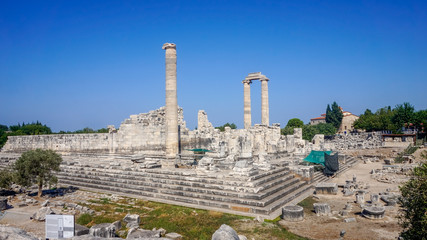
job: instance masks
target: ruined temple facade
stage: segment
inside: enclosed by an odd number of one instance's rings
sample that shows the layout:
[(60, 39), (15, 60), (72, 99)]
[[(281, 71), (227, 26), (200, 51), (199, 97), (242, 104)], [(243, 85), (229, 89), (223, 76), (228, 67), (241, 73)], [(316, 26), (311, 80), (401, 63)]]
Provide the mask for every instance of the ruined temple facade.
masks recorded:
[[(172, 43), (165, 43), (162, 47), (165, 51), (165, 76), (166, 88), (165, 106), (149, 112), (131, 116), (123, 121), (118, 129), (113, 126), (109, 126), (109, 133), (77, 134), (40, 135), (32, 136), (10, 136), (2, 151), (7, 152), (22, 152), (37, 148), (50, 149), (63, 153), (92, 153), (149, 156), (161, 159), (161, 165), (165, 168), (172, 168), (180, 157), (193, 154), (188, 149), (201, 148), (211, 150), (210, 157), (237, 161), (241, 159), (262, 159), (265, 163), (272, 159), (277, 159), (284, 155), (303, 155), (312, 150), (335, 150), (335, 144), (324, 140), (323, 136), (317, 136), (310, 142), (302, 140), (302, 129), (296, 129), (293, 135), (284, 136), (280, 134), (280, 124), (269, 125), (268, 87), (268, 78), (259, 72), (251, 73), (243, 80), (244, 88), (244, 129), (231, 129), (226, 127), (224, 132), (215, 129), (209, 121), (206, 112), (200, 110), (198, 114), (198, 125), (196, 130), (189, 131), (184, 120), (183, 109), (178, 107), (177, 96), (177, 58), (176, 45)], [(250, 83), (258, 79), (262, 85), (262, 124), (251, 124)]]

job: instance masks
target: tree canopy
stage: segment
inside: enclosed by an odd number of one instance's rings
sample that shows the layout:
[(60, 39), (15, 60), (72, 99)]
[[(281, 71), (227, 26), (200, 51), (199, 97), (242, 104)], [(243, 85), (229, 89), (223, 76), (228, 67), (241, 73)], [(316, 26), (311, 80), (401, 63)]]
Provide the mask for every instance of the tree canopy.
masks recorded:
[(215, 128), (220, 130), (221, 132), (225, 131), (225, 127), (230, 127), (231, 129), (235, 129), (237, 128), (236, 124), (233, 123), (229, 124), (231, 123), (227, 123), (221, 126), (217, 127), (215, 127)]
[(302, 138), (306, 140), (311, 141), (312, 139), (316, 134), (333, 135), (335, 134), (337, 130), (332, 124), (328, 123), (321, 123), (314, 125), (309, 125), (311, 124), (304, 125), (303, 121), (297, 118), (294, 118), (289, 120), (286, 126), (286, 127), (281, 129), (281, 134), (284, 135), (292, 135), (294, 132), (293, 128), (302, 128)]
[(327, 105), (325, 121), (328, 123), (332, 124), (336, 129), (339, 129), (340, 126), (343, 118), (343, 114), (342, 111), (337, 103), (334, 101), (332, 105), (332, 108), (330, 108), (329, 104)]
[(281, 129), (281, 134), (284, 135), (292, 135), (294, 130), (292, 129), (297, 128), (303, 128), (304, 124), (303, 121), (297, 118), (294, 118), (290, 119), (285, 127)]
[[(414, 168), (411, 179), (402, 186), (400, 188), (401, 194), (400, 203), (402, 207), (401, 215), (399, 217), (400, 223), (403, 228), (401, 235), (404, 239), (427, 239), (427, 163), (424, 163), (419, 167)], [(427, 153), (425, 150), (424, 153)]]
[(13, 167), (15, 177), (14, 179), (17, 184), (24, 186), (30, 186), (33, 184), (38, 184), (38, 196), (42, 195), (42, 187), (48, 184), (50, 185), (56, 183), (57, 179), (54, 173), (60, 171), (60, 164), (62, 161), (62, 157), (58, 154), (52, 150), (47, 150), (38, 149), (34, 150), (31, 150), (23, 153), (19, 159), (15, 163)]
[(394, 133), (401, 133), (403, 128), (410, 129), (415, 129), (421, 132), (425, 131), (424, 128), (427, 123), (427, 110), (421, 110), (416, 112), (411, 104), (406, 102), (398, 105), (393, 109), (389, 106), (384, 107), (379, 109), (374, 113), (368, 109), (361, 115), (359, 119), (354, 122), (354, 127), (357, 129), (363, 129), (367, 131), (390, 131)]

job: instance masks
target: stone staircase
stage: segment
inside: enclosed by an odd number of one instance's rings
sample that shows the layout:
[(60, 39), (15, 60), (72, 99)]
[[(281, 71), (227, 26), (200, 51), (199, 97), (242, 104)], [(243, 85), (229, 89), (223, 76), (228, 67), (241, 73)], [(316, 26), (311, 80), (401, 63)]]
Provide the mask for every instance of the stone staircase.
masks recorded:
[[(340, 169), (336, 172), (336, 175), (339, 175), (348, 170), (352, 167), (358, 162), (356, 158), (352, 157), (351, 157), (347, 159), (346, 158), (346, 163), (340, 165)], [(321, 182), (325, 182), (329, 180), (329, 177), (325, 175), (324, 175), (322, 171), (318, 171), (314, 173), (314, 176), (312, 182), (315, 186), (315, 184)]]
[(71, 185), (90, 190), (101, 190), (106, 192), (132, 196), (165, 203), (232, 213), (241, 215), (254, 216), (260, 215), (265, 218), (276, 218), (271, 214), (306, 190), (308, 183), (297, 178), (289, 172), (287, 167), (278, 167), (273, 170), (257, 173), (251, 176), (242, 176), (230, 175), (231, 172), (224, 171), (213, 173), (200, 172), (194, 169), (138, 169), (136, 163), (132, 168), (123, 164), (113, 166), (94, 164), (78, 164), (70, 162), (65, 162), (61, 165), (62, 171), (57, 175), (62, 185)]
[[(295, 204), (313, 193), (313, 189), (316, 183), (329, 180), (320, 172), (316, 172), (311, 184), (296, 178), (289, 170), (286, 163), (278, 164), (274, 170), (254, 172), (251, 176), (234, 175), (232, 171), (206, 172), (193, 169), (167, 169), (155, 168), (151, 169), (141, 168), (140, 164), (132, 162), (130, 156), (98, 155), (77, 155), (63, 156), (64, 161), (61, 165), (61, 171), (58, 175), (59, 183), (66, 186), (71, 185), (83, 189), (140, 198), (153, 201), (202, 209), (213, 210), (247, 216), (260, 216), (267, 219), (273, 219), (280, 215), (282, 207), (289, 204)], [(0, 153), (0, 170), (18, 159), (19, 154), (6, 154)], [(341, 166), (337, 174), (344, 172), (357, 162), (354, 158), (347, 160), (346, 164)]]

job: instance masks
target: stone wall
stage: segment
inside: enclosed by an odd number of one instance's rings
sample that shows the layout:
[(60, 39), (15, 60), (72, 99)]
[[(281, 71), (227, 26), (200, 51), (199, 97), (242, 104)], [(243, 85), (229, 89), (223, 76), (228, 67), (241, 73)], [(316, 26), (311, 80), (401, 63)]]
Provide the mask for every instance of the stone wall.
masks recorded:
[[(10, 152), (21, 152), (35, 148), (52, 149), (59, 152), (83, 152), (154, 155), (164, 156), (165, 152), (166, 131), (165, 110), (164, 107), (156, 110), (131, 116), (123, 121), (119, 129), (115, 130), (114, 126), (109, 126), (110, 132), (99, 134), (70, 134), (23, 136), (11, 136), (1, 151)], [(211, 150), (210, 155), (220, 158), (250, 158), (255, 156), (259, 158), (280, 153), (294, 154), (302, 154), (311, 149), (306, 141), (302, 139), (301, 129), (296, 129), (293, 135), (286, 136), (280, 135), (280, 125), (275, 123), (271, 126), (261, 125), (255, 125), (247, 129), (231, 129), (227, 127), (223, 133), (215, 129), (209, 121), (207, 115), (203, 110), (199, 111), (198, 120), (198, 129), (190, 131), (186, 127), (182, 108), (179, 108), (178, 115), (180, 151), (182, 155), (189, 155), (193, 154), (187, 149), (202, 148)]]
[(45, 149), (51, 149), (60, 152), (109, 152), (112, 145), (112, 135), (108, 133), (95, 133), (93, 134), (62, 134), (42, 135), (20, 136), (9, 136), (8, 140), (2, 149), (2, 151), (9, 152), (23, 152), (29, 150), (38, 148)]
[[(302, 139), (302, 130), (298, 128), (294, 129), (294, 134), (285, 136), (280, 134), (280, 124), (269, 126), (256, 124), (247, 129), (232, 129), (226, 127), (224, 133), (214, 128), (209, 121), (206, 113), (202, 109), (198, 115), (198, 129), (190, 131), (186, 127), (182, 108), (178, 109), (179, 137), (179, 147), (181, 155), (189, 155), (193, 154), (187, 149), (202, 148), (213, 151), (209, 155), (219, 158), (269, 158), (279, 154), (296, 155), (306, 155), (312, 150), (333, 150), (337, 151), (349, 149), (364, 149), (382, 147), (381, 134), (375, 133), (367, 133), (343, 135), (338, 135), (324, 139), (324, 135), (316, 135), (311, 143)], [(50, 149), (60, 152), (83, 152), (151, 155), (164, 156), (165, 152), (166, 131), (165, 108), (163, 107), (156, 110), (131, 116), (123, 121), (119, 129), (115, 130), (113, 126), (109, 126), (110, 133), (41, 135), (29, 136), (10, 136), (2, 151), (9, 152), (21, 152), (35, 148)]]

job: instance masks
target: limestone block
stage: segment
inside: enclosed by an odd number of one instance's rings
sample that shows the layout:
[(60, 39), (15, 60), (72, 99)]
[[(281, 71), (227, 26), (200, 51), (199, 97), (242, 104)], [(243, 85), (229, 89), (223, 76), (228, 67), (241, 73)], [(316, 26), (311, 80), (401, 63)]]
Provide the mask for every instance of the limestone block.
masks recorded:
[(127, 223), (127, 228), (138, 227), (140, 223), (140, 216), (136, 214), (128, 214), (124, 217), (123, 221)]
[(302, 207), (300, 206), (286, 206), (282, 208), (282, 214), (281, 216), (283, 220), (295, 222), (304, 220), (304, 212)]
[(371, 203), (374, 204), (379, 202), (379, 195), (377, 194), (372, 194), (370, 195), (371, 201)]
[(156, 238), (160, 238), (161, 236), (159, 231), (146, 230), (142, 229), (131, 229), (128, 234), (126, 239), (143, 239), (148, 238), (146, 239)]
[(315, 188), (316, 194), (329, 194), (336, 195), (338, 192), (338, 186), (336, 183), (332, 183), (320, 182), (322, 183), (318, 183)]
[(183, 236), (177, 233), (168, 233), (164, 236), (167, 238), (174, 240), (180, 240), (184, 239), (181, 237)]
[(78, 225), (80, 224), (75, 224), (75, 228), (74, 232), (75, 236), (79, 236), (89, 234), (89, 228), (85, 227), (87, 226)]
[(46, 215), (52, 214), (56, 214), (55, 213), (50, 207), (42, 207), (36, 212), (32, 215), (32, 219), (39, 221), (45, 221), (46, 217)]
[(21, 229), (13, 227), (8, 226), (0, 225), (0, 239), (4, 239), (7, 240), (11, 239), (16, 240), (37, 240), (38, 238), (32, 236), (25, 231)]
[(385, 211), (385, 207), (381, 206), (372, 206), (370, 207), (365, 207), (362, 211), (362, 215), (367, 218), (372, 219), (380, 219), (384, 218)]
[(317, 216), (327, 216), (331, 214), (331, 209), (329, 204), (325, 203), (315, 203), (313, 204), (314, 210)]
[(116, 236), (115, 229), (114, 225), (113, 225), (109, 223), (101, 223), (103, 224), (98, 224), (91, 227), (88, 234), (95, 237), (111, 238)]
[(217, 230), (215, 232), (212, 236), (212, 240), (238, 240), (240, 239), (237, 233), (234, 229), (229, 226), (225, 224), (222, 224), (220, 228)]

